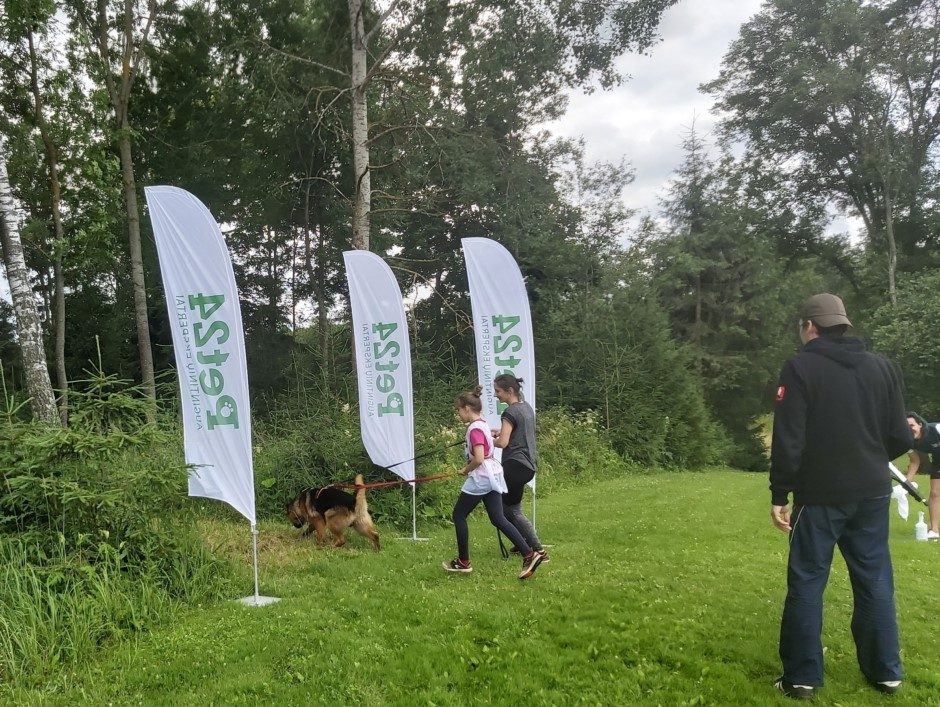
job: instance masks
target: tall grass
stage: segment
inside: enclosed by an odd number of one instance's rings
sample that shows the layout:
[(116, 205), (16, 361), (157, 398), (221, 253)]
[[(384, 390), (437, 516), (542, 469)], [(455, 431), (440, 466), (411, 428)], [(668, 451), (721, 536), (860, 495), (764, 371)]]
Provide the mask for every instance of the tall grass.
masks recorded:
[(71, 396), (74, 406), (68, 430), (41, 426), (19, 419), (9, 404), (0, 429), (0, 583), (0, 683), (32, 684), (62, 670), (66, 665), (90, 657), (103, 645), (144, 629), (169, 615), (181, 604), (215, 597), (230, 575), (227, 564), (213, 557), (198, 535), (192, 506), (185, 503), (185, 472), (178, 433), (170, 420), (161, 425), (148, 422), (145, 402), (121, 381), (98, 375)]
[(221, 562), (209, 558), (201, 543), (194, 538), (188, 553), (178, 555), (175, 562), (164, 570), (155, 565), (148, 567), (129, 567), (123, 549), (103, 544), (96, 551), (94, 565), (82, 560), (63, 544), (38, 564), (34, 549), (19, 541), (7, 538), (0, 541), (0, 681), (25, 685), (38, 683), (75, 661), (92, 657), (101, 646), (146, 629), (167, 618), (183, 604), (209, 600), (218, 595), (226, 574)]

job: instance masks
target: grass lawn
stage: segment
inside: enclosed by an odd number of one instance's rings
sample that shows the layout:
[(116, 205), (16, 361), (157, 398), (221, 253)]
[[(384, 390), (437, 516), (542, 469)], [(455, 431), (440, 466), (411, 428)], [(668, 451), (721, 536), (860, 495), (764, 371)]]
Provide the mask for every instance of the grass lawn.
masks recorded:
[[(375, 555), (357, 535), (347, 550), (316, 549), (285, 524), (264, 525), (261, 537), (262, 593), (283, 597), (277, 605), (250, 609), (231, 602), (197, 609), (131, 643), (105, 648), (100, 661), (39, 690), (2, 694), (3, 701), (24, 704), (364, 704), (375, 705), (546, 704), (756, 705), (790, 703), (771, 691), (777, 673), (776, 640), (785, 579), (786, 536), (770, 526), (766, 474), (715, 472), (626, 477), (559, 492), (539, 502), (539, 530), (553, 557), (530, 581), (517, 581), (518, 561), (502, 561), (482, 507), (475, 512), (471, 532), (474, 573), (446, 575), (439, 565), (455, 553), (452, 529), (436, 529), (423, 544), (394, 539), (394, 530), (382, 527), (384, 551)], [(820, 694), (821, 705), (940, 705), (940, 611), (940, 545), (914, 542), (913, 519), (903, 523), (892, 508), (892, 541), (906, 678), (902, 694), (890, 699), (867, 688), (856, 664), (850, 631), (851, 591), (841, 556), (835, 561), (827, 596), (825, 633), (827, 684)], [(210, 540), (246, 560), (249, 537), (246, 525), (214, 522), (206, 525)], [(242, 595), (248, 593), (251, 579), (246, 565)]]

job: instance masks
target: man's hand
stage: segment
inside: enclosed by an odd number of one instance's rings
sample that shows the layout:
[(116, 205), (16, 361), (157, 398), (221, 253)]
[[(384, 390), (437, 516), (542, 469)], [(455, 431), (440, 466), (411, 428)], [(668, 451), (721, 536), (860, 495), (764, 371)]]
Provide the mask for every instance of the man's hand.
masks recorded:
[(772, 505), (771, 508), (771, 515), (772, 521), (775, 527), (784, 532), (790, 532), (791, 528), (790, 521), (790, 516), (791, 510), (789, 505), (780, 506)]

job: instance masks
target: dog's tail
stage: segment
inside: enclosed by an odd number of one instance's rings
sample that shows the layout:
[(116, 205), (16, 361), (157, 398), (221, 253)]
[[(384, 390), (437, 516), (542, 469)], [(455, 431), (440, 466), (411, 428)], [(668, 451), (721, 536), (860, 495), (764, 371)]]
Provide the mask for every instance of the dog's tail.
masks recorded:
[(367, 505), (365, 488), (362, 488), (364, 481), (362, 474), (357, 474), (355, 477), (355, 484), (360, 487), (356, 489), (355, 498), (355, 503), (354, 512), (356, 520), (360, 520), (368, 516), (368, 505)]

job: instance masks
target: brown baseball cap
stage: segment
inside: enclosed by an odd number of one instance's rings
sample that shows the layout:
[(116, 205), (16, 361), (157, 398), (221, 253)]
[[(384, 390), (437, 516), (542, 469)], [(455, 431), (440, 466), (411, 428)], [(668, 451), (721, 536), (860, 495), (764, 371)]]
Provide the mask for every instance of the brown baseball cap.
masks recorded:
[(819, 327), (826, 328), (842, 324), (852, 326), (846, 314), (844, 304), (841, 298), (828, 292), (811, 296), (804, 302), (800, 311), (801, 320), (812, 320)]

